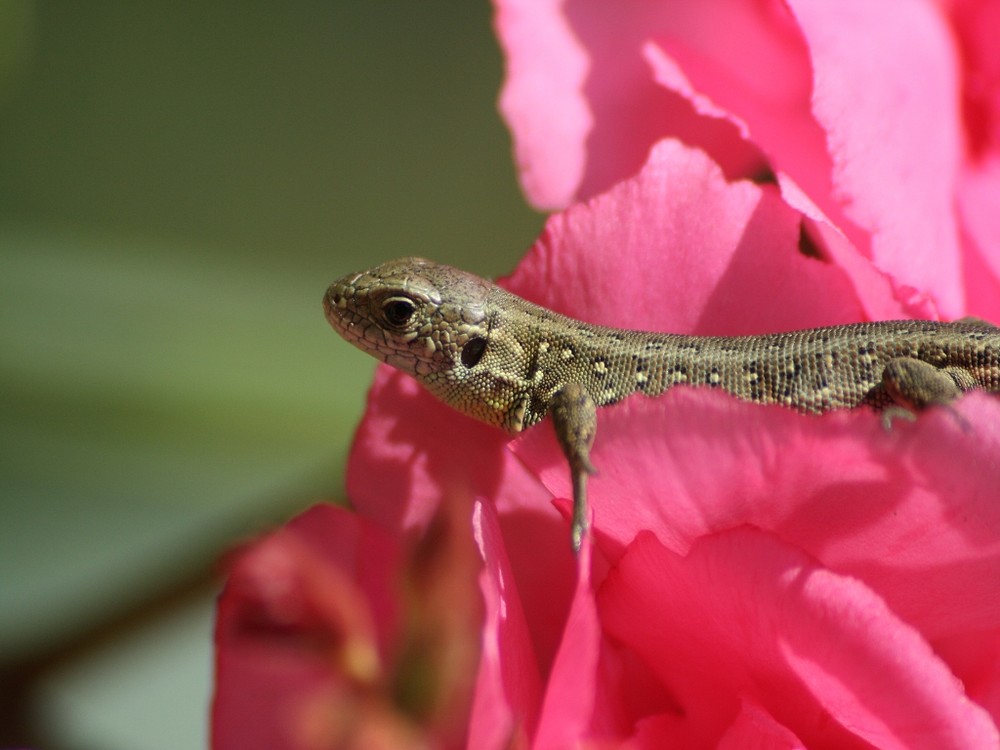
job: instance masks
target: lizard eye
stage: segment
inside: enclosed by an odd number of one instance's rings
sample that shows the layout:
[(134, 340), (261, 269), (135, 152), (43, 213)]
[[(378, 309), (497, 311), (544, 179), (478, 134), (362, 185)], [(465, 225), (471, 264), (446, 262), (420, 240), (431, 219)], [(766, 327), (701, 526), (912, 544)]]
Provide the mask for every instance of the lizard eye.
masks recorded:
[(416, 307), (411, 299), (399, 297), (393, 297), (384, 302), (382, 308), (384, 316), (390, 326), (402, 328), (408, 324), (416, 311)]

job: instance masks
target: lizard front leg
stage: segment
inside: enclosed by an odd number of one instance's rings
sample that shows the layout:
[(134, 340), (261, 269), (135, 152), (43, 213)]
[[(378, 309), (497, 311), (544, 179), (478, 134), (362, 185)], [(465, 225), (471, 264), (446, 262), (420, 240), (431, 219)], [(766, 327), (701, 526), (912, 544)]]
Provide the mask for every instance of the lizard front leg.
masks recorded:
[(572, 545), (574, 552), (579, 552), (583, 537), (589, 527), (589, 512), (587, 506), (587, 476), (595, 472), (589, 455), (596, 433), (597, 422), (596, 405), (586, 389), (580, 383), (568, 383), (553, 396), (550, 409), (557, 437), (569, 464), (573, 486)]
[(913, 420), (915, 413), (933, 405), (948, 406), (964, 392), (975, 387), (975, 381), (969, 372), (959, 367), (940, 368), (918, 359), (906, 357), (899, 357), (889, 361), (883, 371), (882, 384), (894, 404), (884, 411), (883, 422), (887, 428), (891, 426), (891, 420), (898, 416)]

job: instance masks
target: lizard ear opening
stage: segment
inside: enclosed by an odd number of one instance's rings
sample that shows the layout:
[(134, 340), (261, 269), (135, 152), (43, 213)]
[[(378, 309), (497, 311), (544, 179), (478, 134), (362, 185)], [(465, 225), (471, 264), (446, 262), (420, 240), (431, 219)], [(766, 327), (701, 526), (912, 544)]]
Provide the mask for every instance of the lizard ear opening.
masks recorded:
[(464, 366), (468, 368), (474, 367), (481, 359), (486, 349), (487, 343), (487, 339), (477, 336), (470, 339), (463, 347), (461, 353), (461, 361)]

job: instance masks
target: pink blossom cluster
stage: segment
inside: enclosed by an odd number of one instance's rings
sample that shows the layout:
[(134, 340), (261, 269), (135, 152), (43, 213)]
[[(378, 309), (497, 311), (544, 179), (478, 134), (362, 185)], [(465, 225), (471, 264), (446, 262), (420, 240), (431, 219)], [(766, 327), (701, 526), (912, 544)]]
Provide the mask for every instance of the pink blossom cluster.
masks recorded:
[[(353, 748), (800, 748), (978, 750), (1000, 745), (1000, 401), (979, 392), (885, 431), (874, 413), (858, 410), (813, 417), (738, 401), (723, 393), (678, 387), (657, 399), (634, 397), (600, 412), (590, 488), (594, 533), (576, 559), (568, 546), (569, 474), (548, 422), (515, 439), (449, 410), (404, 375), (380, 368), (348, 464), (348, 492), (353, 510), (318, 505), (236, 556), (219, 605), (213, 743), (218, 750)], [(501, 108), (512, 132), (521, 184), (533, 205), (558, 211), (505, 286), (528, 299), (593, 323), (698, 334), (743, 334), (887, 318), (1000, 318), (1000, 8), (996, 0), (836, 0), (496, 0), (496, 29), (507, 61)]]

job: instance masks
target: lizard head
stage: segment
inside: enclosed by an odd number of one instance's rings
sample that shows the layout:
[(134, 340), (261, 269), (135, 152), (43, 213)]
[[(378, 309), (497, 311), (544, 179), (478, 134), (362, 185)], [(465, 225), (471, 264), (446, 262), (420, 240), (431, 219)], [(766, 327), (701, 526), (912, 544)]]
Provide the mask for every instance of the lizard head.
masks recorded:
[(382, 264), (363, 272), (348, 274), (330, 285), (323, 300), (326, 317), (332, 327), (345, 339), (360, 349), (428, 384), (442, 377), (452, 379), (460, 376), (459, 369), (475, 367), (485, 350), (488, 332), (486, 311), (488, 294), (495, 288), (491, 283), (471, 274), (420, 258), (403, 258)]

